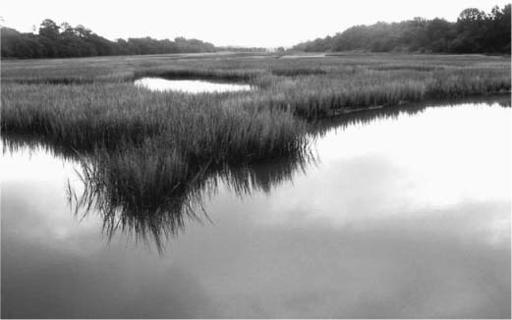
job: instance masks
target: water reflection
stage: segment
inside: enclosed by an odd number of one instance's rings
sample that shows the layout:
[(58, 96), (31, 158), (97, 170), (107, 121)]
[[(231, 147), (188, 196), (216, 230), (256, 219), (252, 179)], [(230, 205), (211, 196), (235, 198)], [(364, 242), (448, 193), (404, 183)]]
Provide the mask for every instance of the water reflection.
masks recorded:
[(201, 80), (175, 80), (152, 77), (147, 77), (136, 80), (134, 84), (137, 86), (147, 88), (156, 91), (178, 91), (195, 94), (202, 93), (219, 93), (226, 92), (247, 91), (252, 90), (252, 86), (247, 84), (225, 83), (216, 82)]
[[(189, 192), (196, 195), (189, 204), (200, 203), (209, 217), (196, 210), (196, 216), (207, 224), (186, 222), (195, 217), (181, 216), (181, 223), (170, 221), (177, 218), (176, 203), (154, 215), (147, 211), (143, 218), (135, 212), (146, 208), (144, 197), (135, 211), (128, 188), (120, 195), (112, 189), (96, 189), (95, 178), (110, 173), (106, 171), (84, 175), (80, 159), (60, 161), (50, 153), (66, 155), (67, 151), (33, 149), (32, 161), (26, 147), (5, 155), (2, 196), (2, 316), (23, 317), (260, 317), (293, 318), (310, 317), (503, 318), (510, 317), (510, 129), (510, 109), (493, 103), (468, 103), (445, 107), (390, 110), (386, 113), (361, 113), (311, 126), (311, 136), (317, 140), (315, 162), (301, 158), (244, 167), (208, 168), (175, 199), (187, 199)], [(160, 227), (172, 223), (183, 231), (169, 245), (164, 255), (156, 255), (126, 240), (125, 235), (139, 232), (143, 225)], [(109, 246), (100, 238), (98, 225), (105, 224), (105, 207), (81, 199), (95, 199), (99, 195), (115, 206), (115, 225), (121, 226), (124, 218), (127, 227), (110, 239)], [(75, 203), (89, 213), (81, 220), (70, 214), (63, 192), (68, 179)], [(10, 143), (12, 151), (27, 142)], [(100, 165), (89, 157), (85, 165)], [(77, 168), (83, 179), (72, 173)]]
[(173, 156), (162, 158), (160, 153), (153, 157), (144, 150), (140, 155), (137, 148), (126, 152), (96, 150), (85, 153), (77, 153), (75, 149), (60, 145), (38, 138), (31, 138), (26, 136), (4, 135), (2, 140), (4, 153), (14, 154), (19, 153), (38, 154), (43, 153), (50, 157), (61, 158), (74, 165), (74, 184), (68, 180), (66, 187), (67, 199), (72, 212), (79, 218), (84, 219), (89, 215), (99, 213), (102, 219), (102, 231), (110, 241), (117, 232), (130, 233), (137, 239), (153, 245), (162, 253), (167, 242), (185, 228), (186, 221), (193, 220), (197, 222), (211, 221), (203, 207), (204, 200), (215, 196), (221, 186), (225, 186), (239, 197), (249, 196), (256, 192), (264, 192), (270, 194), (273, 188), (291, 181), (293, 176), (304, 171), (314, 160), (311, 154), (305, 153), (262, 162), (233, 165), (226, 164), (218, 165), (207, 164), (200, 167), (193, 167), (179, 173), (184, 176), (177, 180)]
[[(161, 253), (165, 246), (165, 242), (184, 229), (186, 220), (211, 221), (203, 207), (204, 198), (209, 198), (215, 195), (220, 185), (225, 185), (236, 194), (241, 197), (260, 191), (270, 193), (271, 189), (290, 180), (297, 171), (303, 171), (310, 158), (303, 156), (291, 158), (284, 158), (272, 162), (234, 166), (225, 165), (220, 167), (206, 166), (194, 170), (184, 178), (184, 182), (176, 184), (175, 180), (165, 178), (173, 173), (166, 173), (164, 168), (161, 173), (162, 177), (157, 181), (150, 181), (145, 186), (139, 181), (127, 181), (123, 178), (132, 173), (127, 170), (134, 170), (136, 176), (143, 164), (137, 164), (134, 168), (120, 167), (125, 172), (119, 172), (119, 167), (110, 166), (100, 159), (80, 159), (82, 170), (79, 176), (82, 183), (78, 192), (68, 183), (68, 200), (77, 215), (86, 215), (99, 212), (103, 219), (103, 230), (110, 239), (117, 231), (133, 233), (138, 239), (153, 242)], [(149, 160), (151, 165), (155, 164)]]
[[(425, 102), (407, 104), (407, 106), (402, 106), (388, 107), (366, 111), (362, 111), (344, 114), (341, 116), (321, 119), (312, 124), (309, 131), (312, 137), (321, 137), (328, 133), (333, 129), (342, 130), (350, 126), (359, 126), (368, 125), (377, 120), (397, 120), (402, 115), (414, 116), (423, 112), (431, 107), (436, 107), (440, 103), (435, 101), (431, 103)], [(445, 108), (466, 106), (470, 107), (476, 104), (491, 107), (501, 106), (502, 108), (511, 107), (511, 99), (507, 96), (496, 96), (492, 97), (488, 97), (464, 99), (458, 99), (443, 101), (441, 106)]]

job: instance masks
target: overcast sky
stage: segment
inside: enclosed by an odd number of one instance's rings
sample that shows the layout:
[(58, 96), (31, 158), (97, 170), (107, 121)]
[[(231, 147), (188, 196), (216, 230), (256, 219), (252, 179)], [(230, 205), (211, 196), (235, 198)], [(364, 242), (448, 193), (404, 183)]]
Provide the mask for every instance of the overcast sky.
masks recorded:
[(427, 18), (441, 17), (454, 22), (461, 10), (470, 7), (475, 7), (489, 12), (494, 5), (504, 6), (509, 0), (390, 0), (386, 1), (368, 0), (294, 0), (177, 0), (173, 1), (149, 0), (140, 1), (94, 0), (81, 1), (65, 0), (2, 0), (0, 14), (3, 19), (2, 24), (24, 32), (30, 32), (34, 26), (38, 27), (43, 19), (49, 18), (59, 23), (65, 21), (73, 25), (82, 24), (96, 33), (110, 39), (149, 36), (160, 39), (167, 38), (173, 39), (178, 36), (201, 39), (219, 45), (261, 46), (266, 47), (290, 46), (303, 41), (334, 34), (354, 25), (374, 23), (378, 21), (399, 21), (419, 16)]

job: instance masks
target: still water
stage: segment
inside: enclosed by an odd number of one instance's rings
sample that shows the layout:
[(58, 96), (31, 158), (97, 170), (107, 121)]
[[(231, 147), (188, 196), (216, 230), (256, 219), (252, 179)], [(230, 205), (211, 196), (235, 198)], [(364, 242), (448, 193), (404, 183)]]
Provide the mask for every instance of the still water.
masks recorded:
[[(2, 317), (125, 318), (129, 317), (184, 318), (190, 317), (395, 318), (470, 318), (509, 318), (511, 294), (510, 252), (511, 210), (511, 110), (491, 101), (421, 108), (408, 112), (400, 111), (355, 117), (350, 121), (324, 122), (312, 136), (316, 159), (300, 169), (286, 171), (285, 176), (241, 196), (227, 183), (219, 185), (217, 192), (203, 200), (208, 219), (186, 221), (185, 228), (166, 243), (161, 255), (151, 243), (138, 242), (126, 233), (117, 233), (109, 240), (103, 232), (101, 214), (75, 215), (69, 205), (66, 192), (68, 183), (79, 190), (82, 186), (76, 172), (81, 170), (74, 161), (60, 158), (40, 147), (6, 151), (2, 159)], [(281, 167), (258, 168), (256, 178)]]
[(137, 86), (147, 88), (154, 91), (179, 91), (192, 94), (203, 93), (220, 93), (224, 92), (247, 91), (252, 90), (251, 86), (247, 84), (225, 83), (214, 82), (202, 80), (174, 80), (155, 77), (146, 77), (137, 80), (133, 83)]

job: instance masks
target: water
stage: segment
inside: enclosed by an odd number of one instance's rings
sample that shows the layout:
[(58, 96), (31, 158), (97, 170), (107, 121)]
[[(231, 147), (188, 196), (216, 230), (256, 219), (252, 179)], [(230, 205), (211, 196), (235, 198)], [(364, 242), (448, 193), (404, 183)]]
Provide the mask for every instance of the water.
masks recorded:
[(154, 77), (145, 77), (135, 81), (136, 86), (144, 87), (156, 91), (179, 91), (193, 94), (204, 93), (219, 93), (226, 92), (247, 91), (252, 90), (252, 86), (247, 84), (225, 83), (214, 82), (202, 80), (172, 80)]
[(110, 241), (102, 230), (102, 214), (94, 210), (85, 216), (71, 212), (66, 193), (68, 182), (79, 194), (83, 184), (74, 170), (81, 171), (75, 162), (57, 157), (43, 148), (21, 148), (14, 152), (6, 152), (2, 160), (2, 317), (160, 317), (228, 317), (412, 318), (477, 318), (510, 318), (511, 109), (491, 103), (467, 103), (454, 106), (429, 107), (408, 112), (385, 112), (356, 115), (348, 122), (336, 120), (322, 123), (315, 133), (316, 161), (299, 166), (283, 162), (250, 168), (251, 182), (244, 193), (234, 183), (222, 182), (213, 194), (202, 200), (209, 219), (187, 220), (183, 229), (165, 244), (165, 250), (159, 255), (153, 243), (137, 242), (133, 232), (117, 232)]
[(288, 55), (284, 55), (279, 58), (284, 59), (295, 59), (312, 58), (323, 58), (327, 57), (326, 54), (322, 53), (318, 54), (311, 54), (307, 53), (309, 54), (300, 54)]

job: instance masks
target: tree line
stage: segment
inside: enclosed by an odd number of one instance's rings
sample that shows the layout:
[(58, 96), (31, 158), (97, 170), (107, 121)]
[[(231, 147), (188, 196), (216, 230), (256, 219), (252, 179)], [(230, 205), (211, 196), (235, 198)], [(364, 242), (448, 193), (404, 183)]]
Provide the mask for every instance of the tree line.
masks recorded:
[(213, 52), (217, 50), (213, 44), (194, 39), (176, 38), (172, 41), (168, 39), (159, 40), (148, 37), (140, 38), (119, 39), (115, 41), (111, 41), (94, 33), (90, 30), (81, 25), (74, 27), (65, 22), (59, 25), (50, 19), (46, 19), (41, 24), (37, 33), (21, 33), (14, 29), (1, 27), (1, 58), (56, 58), (122, 55), (178, 53)]
[(292, 48), (299, 51), (316, 52), (362, 50), (362, 51), (383, 52), (399, 51), (433, 53), (493, 53), (510, 54), (511, 46), (511, 5), (507, 4), (502, 8), (495, 6), (489, 13), (473, 8), (466, 9), (461, 12), (456, 22), (449, 22), (443, 19), (436, 18), (431, 20), (420, 18), (394, 23), (379, 22), (370, 26), (363, 25), (355, 26), (335, 35), (298, 44)]

